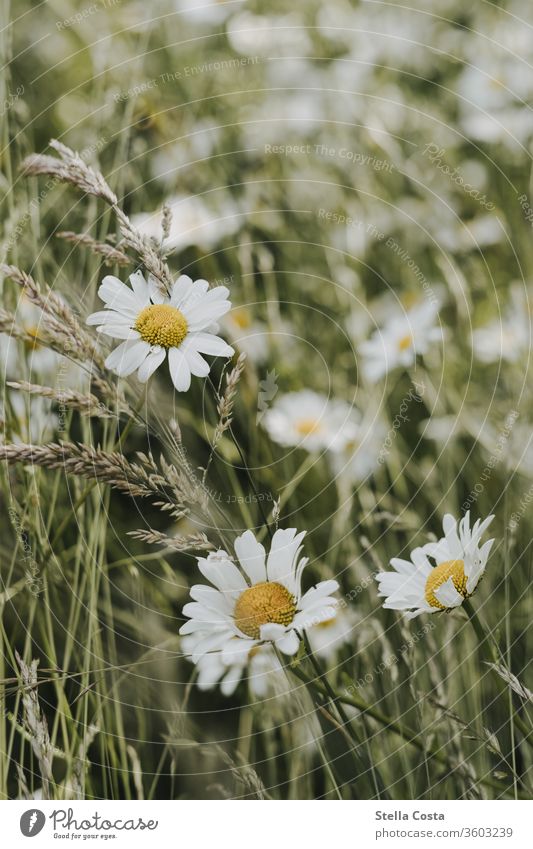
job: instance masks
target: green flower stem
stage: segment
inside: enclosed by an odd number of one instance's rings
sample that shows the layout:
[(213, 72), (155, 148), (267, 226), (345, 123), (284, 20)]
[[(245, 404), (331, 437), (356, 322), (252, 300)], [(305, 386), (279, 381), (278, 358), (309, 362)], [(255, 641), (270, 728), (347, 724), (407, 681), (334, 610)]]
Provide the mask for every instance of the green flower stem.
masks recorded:
[[(475, 609), (470, 600), (465, 600), (462, 605), (468, 616), (469, 621), (478, 639), (479, 650), (483, 660), (488, 664), (498, 687), (499, 691), (503, 694), (508, 695), (508, 687), (496, 670), (493, 665), (503, 662), (499, 649), (491, 634), (483, 625)], [(516, 726), (520, 731), (529, 745), (533, 746), (533, 730), (529, 728), (520, 716), (515, 712), (513, 719)]]
[[(323, 696), (329, 696), (338, 707), (342, 704), (351, 706), (366, 714), (381, 724), (389, 728), (405, 740), (420, 750), (431, 755), (444, 765), (448, 765), (446, 758), (438, 753), (427, 749), (423, 742), (419, 740), (419, 734), (386, 715), (362, 699), (334, 693), (330, 685), (326, 687), (322, 682), (327, 680), (325, 675), (321, 673), (318, 679), (309, 679), (302, 670), (293, 667), (293, 672), (304, 682), (317, 688)], [(341, 709), (345, 717), (345, 712)]]
[(373, 779), (376, 794), (378, 798), (390, 798), (386, 787), (378, 771), (372, 763), (371, 759), (366, 760), (360, 749), (362, 748), (363, 742), (358, 735), (353, 722), (347, 715), (341, 702), (334, 691), (325, 672), (321, 667), (310, 645), (307, 634), (303, 631), (302, 636), (308, 657), (316, 676), (314, 680), (322, 684), (333, 709), (338, 715), (340, 719), (339, 726), (349, 742), (353, 743), (351, 750), (354, 760), (368, 769)]
[(252, 489), (265, 527), (271, 540), (273, 537), (273, 532), (259, 496), (253, 477), (249, 468), (242, 448), (230, 424), (228, 430), (239, 454), (240, 459), (247, 476)]
[(317, 676), (317, 680), (323, 684), (329, 698), (336, 709), (345, 727), (351, 738), (356, 745), (360, 745), (360, 740), (357, 739), (351, 726), (351, 722), (343, 708), (329, 681), (325, 672), (321, 670), (320, 665), (315, 656), (312, 650), (307, 634), (304, 632), (302, 636), (306, 650), (308, 659), (309, 659)]
[[(339, 799), (343, 799), (339, 788), (332, 764), (331, 765), (320, 741), (317, 739), (318, 749), (322, 762)], [(289, 668), (298, 679), (302, 681), (311, 691), (318, 694), (322, 700), (324, 693), (317, 685), (316, 681), (307, 677), (300, 669), (291, 665)], [(285, 669), (286, 659), (275, 646), (274, 651), (282, 668)], [(351, 747), (351, 754), (359, 767), (358, 756), (355, 748)]]
[(485, 660), (491, 663), (496, 663), (500, 661), (500, 655), (498, 647), (486, 629), (482, 624), (474, 607), (469, 599), (465, 599), (463, 606), (467, 614), (474, 631), (479, 641), (479, 649)]
[[(340, 704), (348, 705), (367, 715), (415, 747), (425, 755), (430, 757), (449, 771), (454, 771), (454, 766), (450, 764), (445, 754), (426, 746), (424, 741), (420, 739), (420, 733), (409, 728), (380, 711), (374, 706), (367, 703), (364, 699), (336, 694), (328, 683), (328, 688), (322, 682), (327, 680), (323, 672), (319, 677), (314, 679), (308, 677), (300, 668), (292, 667), (292, 671), (302, 682), (315, 689), (324, 697), (333, 698), (338, 710)], [(508, 789), (489, 777), (484, 776), (479, 779), (479, 783), (501, 792)], [(519, 798), (530, 799), (530, 795), (518, 794)]]

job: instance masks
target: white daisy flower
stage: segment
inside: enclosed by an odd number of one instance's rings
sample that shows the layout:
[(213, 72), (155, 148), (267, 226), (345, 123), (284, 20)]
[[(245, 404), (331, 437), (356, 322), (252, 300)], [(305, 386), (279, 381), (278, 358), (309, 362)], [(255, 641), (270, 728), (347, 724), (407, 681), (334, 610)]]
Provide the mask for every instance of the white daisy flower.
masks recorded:
[(182, 648), (198, 667), (200, 687), (213, 687), (220, 679), (222, 692), (227, 695), (234, 691), (247, 665), (264, 645), (273, 646), (286, 655), (294, 655), (298, 650), (301, 632), (335, 616), (337, 604), (331, 594), (339, 588), (335, 580), (325, 580), (302, 594), (301, 581), (308, 559), (300, 556), (305, 532), (297, 533), (296, 528), (275, 531), (267, 559), (265, 549), (249, 529), (235, 540), (235, 551), (240, 567), (234, 564), (223, 550), (198, 559), (200, 571), (213, 586), (196, 585), (191, 588), (192, 602), (185, 605), (182, 613), (190, 619), (180, 628), (180, 634), (188, 638)]
[(342, 451), (331, 453), (332, 468), (337, 479), (349, 485), (358, 484), (367, 479), (384, 461), (388, 453), (388, 446), (386, 442), (387, 433), (383, 423), (374, 416), (370, 416), (364, 419), (359, 420), (357, 434), (347, 442)]
[(285, 446), (297, 446), (311, 452), (324, 450), (341, 451), (351, 442), (356, 441), (359, 436), (359, 421), (358, 414), (351, 405), (341, 400), (330, 400), (325, 396), (306, 389), (298, 392), (288, 393), (275, 402), (272, 407), (265, 412), (262, 418), (262, 423), (273, 441)]
[(403, 611), (406, 617), (410, 619), (422, 613), (433, 613), (458, 607), (471, 596), (484, 573), (487, 561), (494, 539), (489, 540), (480, 547), (480, 539), (492, 521), (493, 514), (483, 521), (478, 519), (470, 529), (470, 511), (459, 521), (454, 519), (452, 515), (446, 514), (443, 519), (443, 528), (445, 536), (435, 543), (429, 543), (412, 551), (409, 561), (394, 557), (390, 562), (396, 571), (377, 573), (376, 578), (379, 585), (379, 595), (385, 597), (384, 608)]
[(254, 320), (252, 311), (246, 307), (238, 307), (233, 309), (224, 317), (223, 327), (229, 338), (239, 350), (245, 352), (248, 358), (255, 363), (259, 363), (265, 360), (268, 354), (268, 341), (269, 331), (267, 325)]
[(335, 657), (342, 646), (353, 641), (354, 629), (356, 622), (356, 616), (350, 608), (338, 609), (335, 616), (318, 624), (313, 628), (309, 630), (309, 642), (313, 653), (327, 660)]
[(13, 335), (0, 333), (0, 365), (5, 376), (10, 379), (19, 379), (24, 372), (24, 368), (21, 362), (21, 354), (26, 356), (30, 377), (36, 379), (51, 380), (56, 373), (61, 356), (39, 341), (45, 334), (45, 318), (41, 309), (34, 304), (23, 294), (18, 301), (15, 316), (15, 326), (24, 329), (27, 336), (21, 341)]
[(9, 413), (2, 404), (0, 408), (0, 437), (6, 441), (17, 444), (30, 442), (36, 444), (48, 441), (54, 438), (57, 434), (60, 421), (58, 416), (52, 409), (52, 405), (49, 399), (39, 396), (27, 396), (19, 391), (9, 391)]
[(168, 355), (169, 367), (173, 384), (178, 391), (188, 391), (192, 376), (207, 377), (211, 367), (201, 354), (230, 357), (234, 354), (233, 348), (216, 335), (218, 328), (214, 323), (232, 307), (227, 298), (228, 288), (221, 286), (210, 289), (206, 280), (193, 281), (189, 276), (181, 275), (173, 285), (170, 298), (162, 294), (151, 276), (147, 282), (141, 272), (137, 271), (129, 277), (131, 289), (114, 276), (105, 277), (97, 293), (105, 303), (105, 309), (92, 314), (87, 318), (87, 324), (97, 325), (98, 331), (115, 338), (125, 340), (106, 358), (106, 366), (123, 378), (137, 371), (138, 380), (145, 383)]
[(384, 327), (374, 332), (370, 338), (359, 346), (359, 352), (363, 358), (362, 369), (365, 376), (370, 382), (376, 382), (390, 371), (399, 366), (409, 367), (415, 364), (416, 356), (425, 354), (433, 341), (442, 339), (442, 330), (435, 324), (438, 315), (439, 305), (436, 301), (425, 301), (400, 315), (394, 317), (387, 322)]

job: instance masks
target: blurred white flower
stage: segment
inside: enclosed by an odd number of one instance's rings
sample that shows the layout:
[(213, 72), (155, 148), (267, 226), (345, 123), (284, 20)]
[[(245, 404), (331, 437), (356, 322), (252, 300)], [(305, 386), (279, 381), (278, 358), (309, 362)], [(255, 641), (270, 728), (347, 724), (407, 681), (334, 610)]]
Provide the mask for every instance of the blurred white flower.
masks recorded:
[[(264, 644), (272, 644), (281, 652), (290, 656), (297, 654), (301, 633), (336, 615), (336, 600), (330, 595), (339, 588), (335, 580), (322, 581), (302, 594), (301, 581), (308, 559), (300, 556), (305, 532), (297, 533), (296, 529), (277, 530), (272, 538), (268, 559), (264, 548), (249, 529), (235, 540), (235, 551), (240, 567), (236, 566), (225, 551), (218, 551), (198, 560), (200, 571), (213, 586), (196, 585), (191, 588), (192, 602), (184, 606), (183, 614), (190, 619), (180, 628), (180, 635), (187, 638), (182, 647), (194, 664), (199, 664), (200, 686), (205, 689), (215, 686), (219, 680), (222, 692), (227, 696), (234, 691), (246, 666), (256, 655), (256, 649)], [(271, 668), (270, 656), (262, 655), (260, 660)]]
[(310, 48), (310, 42), (303, 22), (299, 15), (292, 14), (273, 16), (256, 15), (249, 11), (243, 11), (230, 19), (227, 28), (227, 37), (232, 48), (238, 53), (248, 56), (270, 56), (272, 52), (288, 51), (290, 55), (307, 52)]
[(364, 376), (371, 382), (376, 382), (389, 372), (400, 366), (407, 368), (414, 365), (417, 356), (427, 352), (432, 342), (442, 338), (442, 329), (436, 325), (440, 305), (435, 301), (426, 300), (400, 315), (392, 317), (384, 327), (374, 332), (370, 339), (359, 345), (359, 352), (362, 358), (362, 368)]
[(441, 416), (434, 415), (420, 423), (419, 431), (422, 436), (427, 439), (434, 440), (435, 442), (445, 444), (461, 435), (468, 433), (457, 415)]
[(336, 451), (331, 454), (331, 461), (333, 470), (340, 483), (345, 482), (351, 484), (356, 484), (362, 482), (374, 472), (384, 457), (386, 430), (383, 422), (366, 417), (359, 420), (357, 436), (349, 440), (341, 451)]
[[(222, 692), (229, 696), (236, 688), (241, 680), (245, 681), (254, 697), (261, 699), (272, 693), (279, 693), (287, 690), (287, 675), (275, 652), (269, 644), (263, 643), (252, 648), (248, 654), (226, 658), (221, 651), (207, 652), (200, 657), (196, 664), (198, 688), (202, 690), (212, 689), (220, 680)], [(192, 654), (197, 643), (196, 635), (188, 635), (181, 638), (181, 647), (188, 660), (193, 661)]]
[(485, 363), (498, 362), (502, 360), (515, 363), (530, 351), (532, 340), (532, 330), (531, 307), (525, 292), (517, 286), (511, 288), (511, 298), (510, 303), (503, 316), (492, 321), (488, 324), (475, 330), (472, 335), (472, 345), (476, 358)]
[(494, 51), (491, 51), (490, 60), (480, 62), (479, 57), (476, 64), (470, 64), (466, 66), (458, 80), (457, 90), (460, 97), (467, 101), (459, 104), (465, 112), (475, 109), (486, 111), (496, 110), (528, 97), (531, 92), (531, 83), (526, 64), (518, 57), (507, 54), (498, 56), (496, 62)]
[[(29, 375), (30, 379), (46, 381), (53, 378), (62, 357), (40, 341), (44, 334), (45, 325), (42, 310), (22, 295), (19, 299), (15, 313), (15, 325), (26, 332), (28, 338), (21, 340), (17, 339), (4, 333), (0, 335), (0, 367), (5, 378), (21, 380), (21, 375)], [(21, 356), (25, 356), (27, 366), (21, 366)]]
[(182, 275), (174, 282), (170, 297), (163, 295), (152, 277), (146, 281), (142, 273), (138, 271), (129, 276), (131, 289), (114, 276), (105, 277), (99, 289), (98, 295), (105, 303), (105, 309), (92, 314), (87, 318), (87, 325), (97, 325), (98, 331), (114, 338), (125, 340), (106, 358), (106, 366), (123, 378), (137, 371), (138, 380), (145, 383), (168, 356), (169, 368), (173, 384), (178, 391), (188, 391), (192, 376), (207, 377), (211, 367), (201, 354), (229, 357), (233, 355), (234, 350), (215, 334), (219, 327), (214, 323), (232, 307), (227, 298), (229, 290), (221, 285), (210, 289), (206, 280), (193, 281), (189, 276)]
[(533, 114), (529, 108), (508, 107), (508, 108), (495, 111), (494, 115), (473, 110), (463, 117), (461, 123), (462, 128), (466, 135), (474, 140), (489, 143), (501, 142), (514, 151), (523, 153), (522, 145), (528, 141), (533, 132)]
[(350, 442), (356, 441), (359, 434), (359, 419), (357, 411), (349, 404), (341, 400), (332, 400), (325, 396), (310, 390), (304, 390), (287, 394), (275, 400), (273, 406), (263, 414), (262, 423), (272, 440), (284, 446), (296, 446), (311, 452), (324, 450), (341, 451), (347, 447)]
[[(470, 511), (459, 521), (449, 514), (445, 515), (443, 521), (444, 537), (435, 543), (429, 543), (412, 551), (409, 560), (394, 558), (390, 561), (395, 571), (377, 573), (376, 578), (379, 585), (379, 595), (386, 598), (383, 608), (402, 611), (410, 619), (422, 613), (433, 613), (454, 608), (461, 605), (465, 599), (471, 596), (484, 573), (494, 538), (480, 546), (480, 539), (494, 518), (490, 516), (483, 521), (478, 519), (470, 529)], [(434, 561), (435, 565), (430, 564), (430, 559)]]
[(347, 607), (343, 608), (338, 607), (336, 616), (319, 624), (309, 631), (308, 637), (313, 652), (327, 660), (334, 658), (343, 645), (349, 643), (354, 645), (354, 630), (357, 618), (353, 610)]
[(171, 229), (168, 238), (163, 240), (162, 224), (163, 220), (163, 208), (149, 213), (139, 213), (132, 216), (132, 223), (145, 235), (154, 239), (159, 243), (163, 241), (163, 246), (166, 251), (177, 251), (193, 245), (199, 246), (205, 250), (210, 250), (227, 236), (236, 232), (240, 227), (241, 214), (237, 207), (227, 198), (216, 210), (208, 207), (200, 197), (192, 195), (177, 195), (169, 198), (166, 202), (172, 213)]
[(2, 407), (1, 435), (3, 441), (15, 443), (27, 443), (38, 444), (53, 439), (57, 433), (59, 422), (59, 417), (52, 409), (51, 400), (37, 395), (30, 395), (18, 390), (10, 390), (6, 395), (6, 399)]
[(174, 8), (179, 14), (179, 19), (189, 20), (193, 24), (201, 25), (204, 24), (214, 26), (224, 22), (228, 17), (236, 12), (243, 5), (237, 0), (174, 0)]
[(226, 314), (222, 322), (223, 327), (230, 340), (240, 351), (244, 351), (249, 359), (255, 363), (265, 361), (268, 351), (268, 327), (262, 323), (254, 320), (252, 311), (247, 307), (236, 307)]
[[(266, 144), (277, 144), (293, 146), (304, 143), (312, 132), (319, 128), (324, 120), (324, 113), (320, 99), (315, 91), (295, 90), (287, 90), (280, 99), (278, 91), (268, 93), (259, 101), (254, 101), (242, 109), (240, 121), (240, 128), (245, 146), (253, 147), (258, 146), (264, 150)], [(296, 154), (293, 161), (297, 161), (303, 154)], [(286, 192), (291, 189), (290, 181), (285, 188)], [(328, 190), (329, 186), (323, 186), (323, 190)]]
[[(163, 144), (153, 151), (149, 163), (152, 175), (166, 184), (173, 178), (182, 175), (185, 169), (192, 171), (198, 167), (198, 160), (208, 159), (213, 153), (221, 138), (221, 128), (211, 121), (205, 120), (198, 120), (190, 125), (180, 139)], [(179, 196), (170, 199), (170, 203), (182, 200), (185, 207), (187, 196)], [(176, 216), (180, 218), (183, 214), (178, 211)], [(160, 238), (161, 231), (155, 238)]]
[[(466, 132), (475, 139), (487, 142), (502, 142), (510, 146), (526, 141), (533, 131), (533, 117), (528, 104), (533, 94), (529, 61), (530, 45), (522, 43), (526, 28), (517, 26), (516, 21), (512, 27), (499, 26), (497, 43), (480, 37), (469, 40), (467, 48), (467, 63), (457, 82), (457, 91), (462, 125)], [(508, 42), (507, 50), (504, 44), (506, 37)], [(522, 48), (523, 56), (519, 55)]]
[[(517, 471), (527, 477), (533, 476), (533, 429), (530, 424), (524, 423), (515, 423), (510, 431), (508, 437), (504, 446), (506, 467)], [(493, 436), (493, 446), (490, 456), (494, 456), (498, 450), (498, 440), (502, 441), (501, 431)]]

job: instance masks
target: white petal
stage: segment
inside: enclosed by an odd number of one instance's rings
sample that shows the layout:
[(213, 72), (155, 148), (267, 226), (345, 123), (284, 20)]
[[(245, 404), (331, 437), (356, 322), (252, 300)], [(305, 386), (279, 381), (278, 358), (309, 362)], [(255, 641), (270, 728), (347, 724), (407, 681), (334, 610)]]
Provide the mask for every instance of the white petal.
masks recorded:
[(162, 284), (151, 274), (149, 274), (148, 279), (148, 288), (151, 301), (155, 304), (162, 304), (168, 302), (168, 298), (166, 297), (164, 293)]
[(212, 323), (220, 318), (231, 309), (231, 305), (229, 301), (217, 301), (207, 305), (200, 304), (194, 307), (193, 317), (189, 315), (186, 316), (190, 332), (202, 331), (210, 327)]
[(252, 531), (248, 530), (235, 540), (235, 551), (241, 565), (250, 580), (251, 584), (260, 583), (266, 581), (267, 577), (265, 563), (265, 559), (266, 555), (264, 546), (256, 540), (255, 536)]
[(411, 559), (419, 571), (427, 578), (433, 569), (427, 557), (427, 552), (421, 547), (414, 549), (411, 553)]
[(134, 340), (125, 357), (124, 360), (117, 369), (117, 373), (121, 376), (128, 376), (137, 370), (142, 364), (150, 351), (150, 345), (146, 342), (142, 340)]
[(215, 653), (204, 657), (198, 666), (198, 675), (197, 684), (200, 690), (205, 690), (212, 689), (221, 677), (225, 670), (223, 663), (219, 654)]
[(446, 514), (443, 519), (443, 528), (448, 546), (452, 559), (462, 559), (463, 549), (457, 531), (457, 523), (451, 514)]
[(193, 283), (192, 279), (186, 275), (180, 275), (174, 283), (172, 289), (171, 297), (170, 301), (171, 305), (177, 308), (180, 308), (186, 300), (192, 289)]
[(406, 577), (395, 572), (382, 572), (376, 574), (375, 578), (379, 587), (378, 592), (380, 596), (386, 596), (401, 589), (404, 585), (406, 580)]
[(180, 346), (180, 350), (185, 358), (186, 360), (192, 375), (199, 377), (204, 378), (209, 374), (210, 366), (208, 362), (197, 352), (189, 345), (186, 345), (187, 340)]
[(166, 350), (163, 348), (158, 346), (153, 348), (139, 368), (137, 377), (141, 383), (146, 382), (149, 378), (165, 359), (166, 355)]
[(199, 641), (196, 645), (194, 650), (191, 654), (192, 661), (197, 664), (205, 654), (219, 650), (223, 646), (230, 640), (232, 635), (230, 631), (226, 630), (221, 632), (219, 631), (211, 632), (205, 636), (203, 640)]
[(210, 560), (206, 558), (198, 558), (199, 569), (204, 576), (214, 586), (223, 593), (229, 593), (244, 592), (248, 586), (243, 576), (234, 564), (229, 561), (220, 561)]
[(411, 609), (414, 605), (404, 599), (402, 600), (390, 601), (388, 598), (383, 604), (383, 609), (398, 610), (403, 611)]
[(318, 585), (310, 589), (301, 597), (299, 606), (302, 610), (315, 605), (318, 602), (323, 602), (325, 596), (327, 596), (339, 590), (339, 583), (335, 580), (331, 579), (329, 580), (321, 581)]
[(420, 573), (416, 573), (409, 577), (405, 577), (396, 573), (381, 573), (377, 578), (379, 585), (379, 595), (388, 597), (388, 601), (393, 602), (403, 598), (407, 603), (418, 604), (424, 597), (426, 581)]
[(334, 603), (328, 605), (327, 603), (320, 606), (313, 607), (307, 610), (298, 612), (291, 623), (293, 627), (302, 630), (308, 629), (327, 621), (334, 619), (337, 613), (337, 608), (333, 600), (330, 600)]
[(465, 561), (465, 574), (467, 578), (467, 591), (470, 595), (474, 590), (485, 570), (488, 557), (493, 544), (495, 540), (492, 539), (487, 541), (475, 555), (467, 557)]
[(107, 323), (96, 328), (98, 332), (113, 338), (122, 339), (127, 339), (132, 340), (141, 338), (139, 332), (133, 329), (126, 324), (114, 325)]
[(98, 290), (99, 297), (106, 303), (109, 308), (113, 308), (123, 314), (137, 316), (141, 309), (149, 303), (148, 299), (145, 300), (137, 298), (134, 292), (117, 278), (108, 274), (103, 280)]
[(191, 330), (201, 330), (208, 326), (211, 322), (215, 321), (231, 309), (231, 303), (225, 299), (228, 293), (227, 287), (217, 287), (207, 292), (196, 304), (192, 305), (188, 304), (182, 309)]
[[(408, 575), (414, 573), (413, 563), (410, 561), (404, 560), (400, 558), (392, 558), (390, 561), (391, 566), (398, 572), (402, 574)], [(388, 574), (386, 573), (379, 573), (379, 575), (376, 575), (376, 580), (382, 574)]]
[(438, 588), (434, 592), (436, 599), (447, 608), (452, 608), (458, 606), (463, 602), (464, 598), (456, 589), (453, 583), (453, 579), (450, 578)]
[(451, 554), (448, 543), (445, 537), (435, 543), (427, 543), (424, 547), (425, 552), (438, 563), (446, 562), (449, 560), (458, 559)]
[(291, 656), (297, 653), (299, 646), (299, 638), (294, 630), (290, 630), (285, 636), (277, 640), (275, 644), (278, 649), (285, 654)]
[(124, 324), (126, 326), (131, 327), (132, 323), (131, 318), (115, 310), (107, 309), (94, 312), (85, 320), (87, 325), (111, 324), (118, 325)]
[(231, 696), (239, 684), (242, 674), (242, 668), (238, 666), (235, 666), (230, 668), (230, 669), (224, 678), (221, 683), (221, 690), (224, 696)]
[(198, 639), (203, 638), (203, 633), (207, 634), (209, 630), (209, 625), (206, 625), (205, 621), (198, 619), (191, 619), (180, 626), (179, 634), (183, 636), (186, 635), (191, 635)]
[(213, 334), (205, 332), (195, 332), (190, 334), (191, 343), (198, 352), (209, 355), (231, 357), (234, 353), (234, 349), (222, 339)]
[(426, 607), (418, 608), (412, 611), (404, 611), (404, 617), (410, 620), (424, 613), (434, 613), (438, 611), (434, 608), (430, 606)]
[(295, 569), (295, 560), (306, 532), (297, 533), (295, 528), (277, 530), (272, 538), (271, 547), (267, 562), (267, 567), (268, 579), (271, 581), (286, 584), (292, 593), (293, 590), (294, 577)]
[(119, 376), (126, 377), (133, 373), (143, 362), (150, 351), (150, 345), (146, 342), (142, 340), (136, 340), (130, 341), (128, 340), (119, 347), (124, 348), (120, 359), (114, 369)]
[(200, 302), (207, 292), (209, 288), (209, 284), (206, 280), (200, 279), (192, 283), (192, 284), (188, 292), (181, 302), (180, 308), (182, 311), (192, 307), (196, 304)]
[(204, 623), (204, 630), (209, 631), (227, 629), (228, 617), (221, 613), (205, 606), (199, 602), (189, 602), (183, 606), (182, 615), (187, 617)]
[(233, 606), (232, 602), (224, 594), (214, 587), (201, 584), (192, 587), (190, 591), (191, 598), (200, 603), (205, 607), (219, 613), (230, 616), (232, 612)]
[(149, 290), (148, 285), (141, 271), (137, 271), (132, 273), (129, 277), (130, 284), (135, 295), (140, 302), (147, 304), (149, 300)]
[(243, 639), (239, 637), (233, 637), (222, 647), (222, 656), (223, 662), (229, 665), (237, 664), (241, 665), (245, 665), (248, 659), (249, 654), (252, 648), (258, 644), (258, 640), (248, 639)]
[(286, 627), (284, 625), (277, 623), (266, 623), (260, 627), (260, 636), (261, 640), (276, 640), (281, 639), (284, 635), (286, 631)]
[(187, 391), (191, 383), (191, 372), (187, 361), (178, 348), (173, 347), (169, 349), (169, 366), (172, 381), (177, 391)]
[(269, 682), (268, 676), (268, 672), (261, 672), (260, 674), (249, 672), (248, 681), (253, 695), (258, 699), (263, 699), (267, 695)]

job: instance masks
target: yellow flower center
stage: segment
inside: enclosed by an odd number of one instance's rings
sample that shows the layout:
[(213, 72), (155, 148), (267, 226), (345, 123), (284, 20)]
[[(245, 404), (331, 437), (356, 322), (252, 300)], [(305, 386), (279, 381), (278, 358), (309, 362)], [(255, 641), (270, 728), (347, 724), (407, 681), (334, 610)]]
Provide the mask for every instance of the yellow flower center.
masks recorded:
[(315, 627), (321, 629), (327, 630), (328, 629), (335, 624), (336, 620), (335, 616), (329, 619), (328, 619), (316, 624)]
[(451, 578), (455, 589), (466, 599), (468, 595), (467, 590), (467, 579), (464, 572), (464, 560), (450, 560), (442, 563), (435, 567), (430, 574), (426, 582), (425, 593), (425, 598), (429, 605), (440, 610), (445, 610), (446, 606), (439, 601), (435, 595), (435, 591), (439, 589), (447, 580)]
[(38, 333), (38, 327), (26, 327), (25, 329), (27, 336), (24, 340), (24, 345), (28, 353), (30, 353), (42, 347), (42, 345), (39, 340)]
[(243, 330), (247, 329), (251, 326), (251, 322), (249, 314), (245, 309), (234, 309), (231, 314), (233, 320), (239, 329)]
[(313, 418), (303, 418), (295, 421), (295, 428), (298, 433), (302, 436), (307, 436), (316, 432), (321, 429), (321, 425), (319, 421)]
[(411, 347), (413, 340), (412, 335), (408, 334), (401, 338), (398, 342), (398, 350), (402, 351), (406, 350)]
[(291, 623), (296, 612), (296, 605), (294, 597), (284, 586), (275, 582), (261, 582), (245, 590), (238, 599), (234, 611), (234, 617), (237, 627), (245, 634), (254, 639), (259, 639), (261, 626), (270, 623), (286, 625)]
[(178, 347), (186, 337), (188, 330), (188, 324), (182, 313), (176, 308), (168, 304), (146, 306), (139, 314), (135, 323), (135, 328), (140, 334), (142, 339), (152, 345), (158, 345), (165, 348)]

